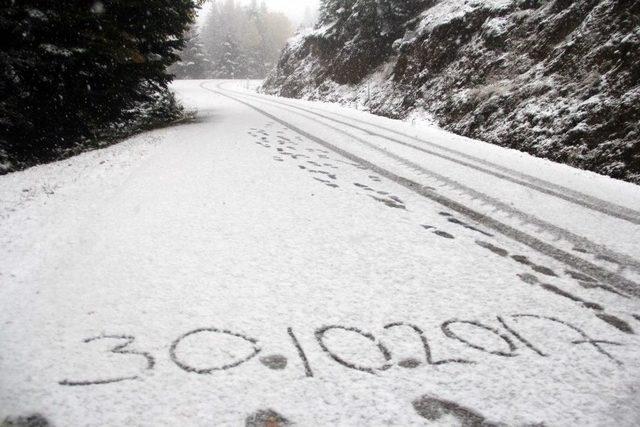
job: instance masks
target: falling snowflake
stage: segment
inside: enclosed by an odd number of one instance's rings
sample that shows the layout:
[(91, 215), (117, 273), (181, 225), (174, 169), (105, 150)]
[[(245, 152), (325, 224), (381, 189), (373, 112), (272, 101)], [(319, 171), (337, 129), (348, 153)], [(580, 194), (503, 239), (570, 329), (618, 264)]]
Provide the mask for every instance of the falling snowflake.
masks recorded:
[(100, 14), (104, 13), (105, 10), (104, 5), (101, 1), (95, 1), (91, 9), (91, 12), (96, 14)]

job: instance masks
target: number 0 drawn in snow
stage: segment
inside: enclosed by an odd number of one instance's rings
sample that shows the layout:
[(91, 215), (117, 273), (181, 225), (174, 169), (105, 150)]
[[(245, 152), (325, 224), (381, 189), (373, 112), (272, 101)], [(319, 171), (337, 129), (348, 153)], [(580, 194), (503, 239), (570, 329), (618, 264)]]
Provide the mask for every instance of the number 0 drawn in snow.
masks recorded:
[[(222, 371), (237, 367), (247, 362), (259, 354), (261, 350), (256, 339), (234, 332), (212, 328), (202, 328), (194, 330), (183, 335), (174, 341), (170, 349), (170, 357), (175, 364), (182, 369), (187, 372), (199, 374), (210, 374), (216, 371)], [(250, 354), (233, 362), (225, 364), (221, 366), (217, 366), (205, 368), (198, 368), (191, 366), (188, 362), (181, 359), (178, 355), (178, 349), (181, 343), (188, 338), (204, 334), (207, 333), (222, 334), (237, 338), (246, 342), (252, 346), (252, 350)]]
[[(388, 369), (392, 366), (391, 362), (391, 354), (388, 349), (371, 334), (360, 330), (358, 328), (335, 325), (336, 326), (326, 326), (319, 329), (315, 332), (316, 338), (322, 350), (328, 354), (333, 359), (340, 364), (348, 368), (373, 374), (377, 371), (383, 371)], [(359, 365), (346, 360), (335, 353), (328, 347), (325, 341), (325, 334), (332, 330), (341, 330), (354, 333), (363, 337), (375, 344), (376, 347), (385, 359), (385, 363), (380, 367), (371, 367)]]

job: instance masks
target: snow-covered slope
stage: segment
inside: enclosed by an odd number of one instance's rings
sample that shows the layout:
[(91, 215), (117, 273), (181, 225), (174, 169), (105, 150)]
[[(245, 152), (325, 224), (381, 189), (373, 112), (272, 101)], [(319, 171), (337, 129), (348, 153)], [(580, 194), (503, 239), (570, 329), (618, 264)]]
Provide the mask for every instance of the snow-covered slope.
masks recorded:
[(332, 101), (354, 105), (375, 113), (398, 118), (418, 118), (431, 120), (454, 132), (640, 184), (640, 61), (640, 2), (620, 0), (435, 0), (413, 1), (414, 13), (393, 24), (394, 31), (386, 30), (390, 18), (375, 7), (367, 8), (368, 1), (334, 0), (342, 8), (327, 11), (317, 29), (294, 38), (285, 50), (278, 66), (264, 85), (265, 92), (282, 96)]

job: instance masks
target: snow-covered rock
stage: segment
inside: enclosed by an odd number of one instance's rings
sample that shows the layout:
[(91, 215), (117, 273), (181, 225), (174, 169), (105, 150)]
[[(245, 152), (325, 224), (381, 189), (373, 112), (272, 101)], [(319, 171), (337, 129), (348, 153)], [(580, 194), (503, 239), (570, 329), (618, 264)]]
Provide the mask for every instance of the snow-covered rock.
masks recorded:
[[(640, 184), (640, 64), (637, 59), (640, 55), (640, 2), (621, 0), (438, 0), (411, 1), (399, 14), (396, 1), (334, 0), (325, 2), (324, 12), (316, 30), (294, 39), (284, 51), (280, 63), (264, 84), (264, 92), (282, 96), (333, 101), (359, 106), (375, 113), (397, 118), (432, 116), (441, 127), (466, 135)], [(343, 10), (331, 11), (331, 3), (340, 3)], [(391, 13), (385, 13), (382, 5), (387, 5)]]

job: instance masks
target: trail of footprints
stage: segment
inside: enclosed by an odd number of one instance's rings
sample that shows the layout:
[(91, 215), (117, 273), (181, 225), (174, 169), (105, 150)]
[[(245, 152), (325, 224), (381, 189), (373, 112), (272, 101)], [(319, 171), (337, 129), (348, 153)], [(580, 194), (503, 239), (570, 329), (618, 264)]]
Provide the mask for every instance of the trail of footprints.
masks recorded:
[[(489, 421), (481, 414), (469, 408), (463, 406), (455, 402), (445, 400), (429, 395), (424, 395), (414, 400), (410, 403), (417, 415), (430, 421), (436, 421), (448, 416), (457, 420), (465, 426), (479, 426), (492, 427), (498, 425)], [(280, 413), (270, 408), (254, 410), (245, 418), (244, 423), (245, 427), (284, 427), (296, 424)], [(8, 417), (2, 421), (1, 427), (50, 427), (52, 424), (45, 418), (37, 413), (29, 416)]]
[[(313, 179), (333, 189), (340, 188), (338, 173), (342, 164), (362, 170), (369, 170), (364, 166), (348, 161), (332, 158), (329, 151), (321, 148), (302, 148), (303, 138), (298, 135), (291, 139), (286, 130), (280, 129), (275, 132), (275, 143), (271, 142), (273, 134), (264, 129), (251, 128), (248, 134), (253, 137), (255, 145), (268, 149), (275, 148), (276, 154), (272, 157), (275, 162), (285, 162), (287, 158), (296, 161), (299, 169), (308, 173)], [(558, 274), (548, 267), (534, 263), (525, 255), (513, 254), (502, 248), (484, 240), (476, 240), (475, 243), (500, 257), (509, 258), (515, 262), (530, 269), (532, 273), (519, 274), (520, 279), (529, 284), (536, 285), (557, 295), (581, 304), (586, 308), (594, 310), (597, 317), (620, 330), (627, 333), (633, 333), (633, 329), (623, 320), (604, 312), (604, 308), (599, 304), (588, 302), (553, 285), (541, 282), (533, 273), (541, 274), (550, 278), (558, 277)], [(377, 184), (383, 182), (379, 176), (368, 174), (368, 183), (358, 182), (352, 183), (361, 193), (390, 208), (402, 210), (408, 210), (404, 200), (388, 192), (375, 188)], [(564, 274), (573, 279), (584, 289), (599, 289), (625, 298), (629, 297), (612, 287), (582, 273), (569, 270), (565, 270)], [(440, 212), (440, 216), (453, 226), (466, 229), (486, 238), (492, 238), (494, 235), (461, 220), (447, 212)], [(455, 240), (456, 236), (452, 232), (443, 230), (433, 225), (421, 224), (422, 228), (443, 239)], [(575, 246), (574, 251), (589, 254), (587, 250)], [(607, 261), (616, 262), (599, 255), (595, 257)], [(275, 123), (268, 123), (265, 128), (272, 129)], [(633, 314), (633, 318), (640, 321), (640, 316)]]
[[(273, 156), (273, 161), (282, 162), (287, 158), (300, 162), (298, 168), (310, 174), (314, 180), (321, 182), (331, 188), (339, 188), (337, 171), (341, 168), (331, 162), (348, 165), (363, 170), (368, 169), (360, 165), (345, 161), (331, 158), (326, 150), (308, 148), (299, 153), (299, 146), (303, 140), (299, 135), (293, 140), (288, 138), (283, 130), (278, 130), (275, 147), (277, 154)], [(465, 425), (475, 425), (492, 426), (497, 425), (487, 420), (483, 415), (454, 402), (441, 399), (433, 396), (426, 395), (412, 401), (413, 408), (418, 415), (430, 421), (436, 421), (445, 416), (452, 416)], [(621, 331), (630, 334), (634, 333), (630, 325), (622, 319), (607, 313), (602, 305), (582, 299), (551, 284), (542, 282), (537, 276), (531, 273), (522, 273), (517, 276), (526, 284), (536, 286), (577, 303), (594, 312), (595, 316)], [(521, 265), (528, 267), (531, 271), (551, 278), (559, 276), (549, 267), (536, 264), (523, 255), (511, 254), (505, 249), (484, 240), (475, 240), (477, 245), (502, 258), (508, 258)], [(354, 186), (373, 199), (391, 208), (406, 210), (406, 205), (401, 199), (387, 192), (373, 188), (383, 180), (376, 175), (368, 175), (371, 184), (353, 183)], [(293, 424), (290, 420), (270, 408), (255, 411), (245, 418), (245, 426), (287, 426)], [(565, 274), (578, 282), (581, 287), (588, 289), (598, 288), (628, 298), (615, 289), (582, 273), (565, 269)], [(27, 416), (7, 417), (1, 425), (23, 427), (29, 426), (46, 427), (50, 426), (49, 420), (37, 414)], [(288, 360), (284, 355), (272, 354), (259, 359), (262, 364), (269, 369), (279, 371), (287, 368)], [(461, 220), (447, 212), (440, 212), (440, 216), (445, 218), (449, 224), (469, 230), (486, 237), (493, 237), (493, 235)], [(255, 145), (271, 150), (274, 146), (270, 141), (270, 133), (265, 130), (253, 128), (247, 133), (254, 138)], [(441, 238), (453, 240), (455, 235), (431, 225), (421, 224), (422, 228)], [(398, 363), (401, 367), (414, 368), (420, 365), (420, 360), (408, 359)], [(640, 314), (629, 314), (634, 319), (640, 323)], [(585, 249), (575, 247), (574, 251), (588, 253)], [(272, 128), (275, 123), (270, 123), (265, 127)]]
[[(268, 149), (275, 148), (276, 154), (272, 157), (275, 162), (284, 162), (288, 159), (296, 161), (299, 169), (308, 173), (313, 179), (333, 189), (340, 188), (337, 172), (342, 168), (340, 164), (355, 167), (362, 170), (367, 169), (360, 165), (332, 158), (330, 151), (320, 148), (303, 148), (301, 145), (303, 138), (299, 136), (292, 138), (288, 136), (286, 131), (281, 129), (275, 132), (275, 137), (272, 138), (273, 134), (263, 129), (251, 128), (248, 133), (253, 139), (255, 144)], [(372, 187), (377, 183), (382, 182), (381, 178), (374, 175), (370, 175), (371, 184), (354, 183), (353, 185), (362, 190), (371, 198), (392, 208), (406, 209), (404, 202), (398, 197)], [(270, 123), (267, 127), (272, 127), (274, 123)], [(275, 143), (269, 142), (275, 139)]]
[[(491, 422), (482, 414), (470, 408), (465, 407), (455, 402), (442, 399), (438, 397), (430, 395), (424, 395), (410, 402), (416, 414), (425, 419), (432, 422), (440, 420), (444, 418), (454, 419), (464, 426), (493, 427), (497, 427), (499, 424)], [(282, 427), (295, 424), (281, 414), (269, 408), (256, 411), (247, 417), (245, 421), (245, 427)]]
[[(542, 282), (536, 275), (529, 273), (522, 273), (517, 276), (524, 282), (530, 285), (538, 286), (544, 290), (577, 303), (588, 309), (593, 310), (596, 317), (619, 330), (625, 333), (634, 334), (633, 328), (625, 321), (615, 316), (605, 312), (605, 307), (597, 303), (585, 300), (552, 284)], [(510, 257), (513, 261), (526, 266), (535, 272), (550, 277), (558, 277), (554, 271), (547, 267), (535, 264), (525, 256), (516, 254), (510, 255), (508, 251), (502, 248), (485, 241), (476, 240), (476, 244), (488, 250), (492, 253), (503, 258)], [(593, 288), (600, 288), (628, 299), (628, 297), (610, 286), (600, 283), (596, 280), (582, 273), (569, 270), (565, 270), (565, 274), (573, 279), (577, 280), (581, 286), (588, 289)], [(631, 316), (638, 319), (635, 314)]]

